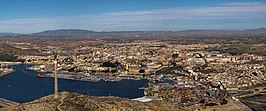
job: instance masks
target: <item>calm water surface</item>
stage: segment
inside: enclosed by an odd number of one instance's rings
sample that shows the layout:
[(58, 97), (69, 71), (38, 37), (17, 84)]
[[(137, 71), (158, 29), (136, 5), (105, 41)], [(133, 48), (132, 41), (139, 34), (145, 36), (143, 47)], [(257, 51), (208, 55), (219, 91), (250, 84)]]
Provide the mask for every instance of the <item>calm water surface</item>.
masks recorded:
[[(16, 71), (8, 75), (1, 77), (0, 78), (0, 98), (4, 98), (10, 100), (18, 102), (26, 102), (34, 100), (53, 93), (53, 78), (38, 78), (34, 76), (39, 72), (27, 70), (26, 68), (32, 66), (30, 65), (22, 64), (24, 65), (14, 65), (13, 67)], [(125, 98), (134, 98), (138, 97), (143, 96), (143, 90), (137, 88), (142, 87), (146, 85), (147, 81), (145, 80), (124, 80), (117, 82), (107, 82), (103, 81), (95, 82), (89, 82), (83, 81), (69, 80), (59, 79), (59, 91), (65, 91), (74, 92), (87, 95), (96, 96), (117, 96)]]

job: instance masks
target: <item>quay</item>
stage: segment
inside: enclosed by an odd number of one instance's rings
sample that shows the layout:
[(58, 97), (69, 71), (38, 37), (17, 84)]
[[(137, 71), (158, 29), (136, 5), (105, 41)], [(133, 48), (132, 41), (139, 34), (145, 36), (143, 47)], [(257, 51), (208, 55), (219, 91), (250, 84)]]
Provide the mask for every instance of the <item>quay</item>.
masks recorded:
[[(13, 65), (22, 64), (21, 62), (6, 62), (0, 61), (0, 77), (7, 75), (15, 71), (15, 70), (12, 69), (12, 64)], [(11, 68), (9, 67), (10, 65), (11, 67)]]
[(0, 109), (1, 107), (5, 107), (12, 106), (20, 104), (19, 103), (12, 101), (1, 98), (0, 99)]
[(2, 66), (6, 66), (15, 65), (22, 64), (22, 62), (6, 62), (0, 61), (0, 65)]
[(15, 71), (12, 69), (6, 69), (0, 68), (0, 77), (10, 74), (11, 73)]

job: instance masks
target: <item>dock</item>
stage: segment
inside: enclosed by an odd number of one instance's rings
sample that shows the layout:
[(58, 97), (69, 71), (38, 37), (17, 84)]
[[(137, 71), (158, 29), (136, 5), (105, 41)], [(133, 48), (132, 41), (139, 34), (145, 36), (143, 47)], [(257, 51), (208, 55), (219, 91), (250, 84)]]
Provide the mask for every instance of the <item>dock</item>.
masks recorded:
[(7, 100), (3, 98), (0, 98), (0, 107), (5, 107), (12, 106), (20, 104), (18, 103), (13, 101)]
[(0, 68), (0, 77), (10, 74), (16, 70), (10, 69), (6, 69)]

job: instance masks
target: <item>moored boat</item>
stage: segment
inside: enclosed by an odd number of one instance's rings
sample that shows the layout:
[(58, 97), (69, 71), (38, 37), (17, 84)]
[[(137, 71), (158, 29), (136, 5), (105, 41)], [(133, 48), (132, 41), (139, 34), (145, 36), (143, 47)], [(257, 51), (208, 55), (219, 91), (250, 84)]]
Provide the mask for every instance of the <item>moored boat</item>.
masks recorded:
[(37, 74), (37, 77), (42, 78), (46, 78), (47, 76), (43, 74)]

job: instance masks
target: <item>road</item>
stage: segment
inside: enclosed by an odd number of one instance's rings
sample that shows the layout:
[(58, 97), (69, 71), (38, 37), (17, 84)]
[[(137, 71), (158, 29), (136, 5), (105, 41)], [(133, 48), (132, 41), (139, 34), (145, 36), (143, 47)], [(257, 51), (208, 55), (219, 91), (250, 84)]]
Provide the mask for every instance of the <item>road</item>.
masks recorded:
[(60, 108), (64, 103), (64, 100), (67, 96), (66, 95), (62, 93), (60, 96), (60, 103), (57, 107), (58, 110), (61, 111), (65, 111)]

